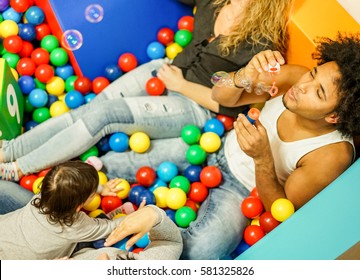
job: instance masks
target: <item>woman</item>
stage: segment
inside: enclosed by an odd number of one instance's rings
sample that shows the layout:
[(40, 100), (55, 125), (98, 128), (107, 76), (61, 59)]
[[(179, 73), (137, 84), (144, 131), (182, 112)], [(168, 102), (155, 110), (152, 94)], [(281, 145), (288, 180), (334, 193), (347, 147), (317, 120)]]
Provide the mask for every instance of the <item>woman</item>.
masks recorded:
[[(211, 99), (211, 86), (210, 78), (213, 73), (221, 70), (229, 72), (234, 71), (246, 65), (255, 54), (265, 49), (276, 49), (285, 52), (287, 41), (287, 23), (292, 0), (265, 0), (261, 1), (249, 0), (201, 0), (195, 1), (181, 0), (181, 2), (196, 5), (196, 9), (192, 42), (176, 57), (171, 65), (164, 63), (163, 59), (155, 60), (140, 66), (119, 78), (110, 85), (90, 103), (70, 112), (49, 120), (11, 141), (3, 141), (0, 145), (0, 179), (18, 181), (23, 175), (36, 172), (78, 156), (94, 145), (105, 135), (120, 131), (129, 134), (142, 130), (153, 139), (178, 137), (184, 125), (191, 123), (200, 127), (215, 113), (226, 113), (225, 108)], [(145, 84), (155, 72), (164, 83), (169, 93), (165, 96), (149, 96), (145, 90)], [(255, 97), (253, 102), (257, 102)]]

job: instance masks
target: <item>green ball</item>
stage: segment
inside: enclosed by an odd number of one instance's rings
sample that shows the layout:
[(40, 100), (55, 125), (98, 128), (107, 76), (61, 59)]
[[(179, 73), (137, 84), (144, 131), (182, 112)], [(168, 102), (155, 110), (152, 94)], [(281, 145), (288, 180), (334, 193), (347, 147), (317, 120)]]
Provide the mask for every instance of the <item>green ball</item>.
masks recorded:
[(20, 56), (17, 54), (7, 52), (5, 53), (4, 53), (2, 57), (5, 59), (11, 68), (16, 69), (16, 66), (19, 60), (20, 60)]
[(90, 156), (96, 156), (96, 158), (99, 154), (98, 148), (95, 146), (93, 146), (82, 154), (81, 153), (80, 158), (82, 161), (86, 161)]
[(60, 48), (56, 48), (50, 52), (50, 60), (51, 64), (57, 67), (63, 66), (68, 63), (69, 58), (67, 53), (63, 48), (59, 47)]
[(28, 113), (32, 112), (35, 108), (29, 101), (28, 96), (28, 95), (23, 96), (25, 97), (24, 100), (24, 111)]
[(175, 221), (178, 226), (184, 228), (188, 227), (191, 222), (195, 220), (197, 215), (195, 211), (191, 208), (187, 206), (184, 206), (175, 211)]
[(55, 49), (59, 47), (59, 41), (56, 37), (56, 36), (50, 34), (45, 36), (41, 39), (40, 44), (41, 48), (45, 49), (46, 50), (50, 53)]
[(192, 34), (189, 30), (183, 29), (181, 30), (179, 30), (175, 33), (174, 40), (177, 43), (182, 47), (184, 47), (188, 45), (191, 42), (192, 38)]
[(41, 123), (45, 121), (51, 117), (49, 109), (46, 107), (41, 107), (34, 110), (32, 116), (34, 121), (38, 122), (36, 123)]
[(73, 75), (69, 77), (65, 80), (65, 88), (66, 92), (70, 92), (70, 91), (74, 90), (74, 82), (77, 80), (78, 76), (74, 75)]
[(190, 188), (190, 182), (185, 176), (179, 175), (177, 176), (175, 176), (170, 182), (169, 187), (172, 188), (179, 188), (183, 190), (186, 194), (189, 192)]
[(189, 124), (190, 125), (186, 125), (182, 128), (181, 135), (183, 141), (189, 145), (195, 144), (198, 143), (199, 140), (201, 136), (201, 132), (200, 128), (195, 125)]
[(41, 82), (36, 78), (34, 78), (35, 86), (37, 88), (44, 90), (46, 90), (46, 84)]
[(207, 155), (205, 150), (199, 145), (198, 144), (194, 144), (189, 147), (186, 153), (186, 158), (188, 162), (194, 165), (199, 165), (203, 163), (206, 159)]

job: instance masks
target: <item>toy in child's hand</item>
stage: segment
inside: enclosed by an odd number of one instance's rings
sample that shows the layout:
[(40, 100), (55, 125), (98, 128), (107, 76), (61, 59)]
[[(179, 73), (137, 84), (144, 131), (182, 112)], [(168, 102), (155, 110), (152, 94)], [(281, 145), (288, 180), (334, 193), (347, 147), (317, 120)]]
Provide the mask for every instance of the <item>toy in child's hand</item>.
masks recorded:
[(253, 108), (249, 108), (251, 109), (249, 110), (246, 116), (250, 123), (254, 124), (257, 119), (259, 118), (260, 114), (260, 110), (254, 107)]

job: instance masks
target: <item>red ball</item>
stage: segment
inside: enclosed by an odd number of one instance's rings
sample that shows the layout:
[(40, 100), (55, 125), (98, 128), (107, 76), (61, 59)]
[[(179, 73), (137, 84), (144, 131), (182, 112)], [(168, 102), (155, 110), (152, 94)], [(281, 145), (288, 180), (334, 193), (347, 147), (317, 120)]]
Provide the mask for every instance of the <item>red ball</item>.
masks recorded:
[(228, 131), (232, 129), (233, 128), (233, 124), (235, 119), (232, 117), (220, 114), (219, 113), (216, 117), (218, 120), (222, 122), (224, 126), (226, 131)]
[(21, 178), (19, 184), (24, 188), (32, 192), (33, 192), (33, 185), (34, 181), (38, 178), (38, 176), (34, 174), (29, 174), (31, 175), (26, 175)]
[(92, 82), (92, 89), (95, 94), (99, 94), (103, 89), (107, 87), (110, 83), (108, 79), (104, 77), (100, 76), (98, 77), (96, 77)]
[(44, 49), (39, 47), (39, 48), (34, 49), (31, 54), (31, 59), (37, 64), (35, 65), (45, 64), (49, 64), (50, 60), (50, 55), (48, 51)]
[(33, 2), (28, 0), (10, 0), (10, 5), (15, 11), (19, 13), (23, 13), (31, 6)]
[(193, 182), (190, 186), (190, 191), (189, 189), (188, 197), (192, 200), (198, 203), (200, 203), (204, 201), (208, 195), (208, 189), (203, 183), (199, 182)]
[(131, 71), (132, 70), (137, 67), (138, 64), (137, 59), (133, 54), (129, 53), (125, 53), (121, 55), (118, 60), (118, 65), (122, 71), (127, 72)]
[(45, 176), (51, 169), (52, 168), (49, 168), (45, 169), (41, 171), (38, 173), (37, 174), (38, 177), (45, 177)]
[(272, 215), (271, 212), (265, 212), (263, 213), (262, 213), (259, 219), (259, 223), (261, 228), (262, 228), (265, 233), (269, 233), (271, 231), (281, 223), (275, 219)]
[(265, 236), (265, 232), (262, 230), (260, 226), (256, 225), (250, 225), (246, 227), (244, 231), (244, 241), (250, 246), (251, 246)]
[(194, 17), (192, 16), (182, 16), (178, 22), (178, 29), (180, 30), (185, 29), (191, 32), (193, 31), (194, 27)]
[(222, 174), (220, 170), (220, 169), (215, 166), (207, 166), (203, 168), (200, 173), (200, 179), (201, 183), (202, 183), (209, 188), (213, 188), (219, 186), (222, 180)]
[(241, 210), (245, 217), (252, 219), (259, 217), (262, 213), (264, 208), (263, 209), (263, 205), (261, 201), (258, 197), (248, 196), (250, 197), (245, 198), (241, 204)]
[(18, 53), (22, 50), (23, 46), (23, 41), (20, 36), (16, 35), (12, 35), (3, 39), (3, 45), (6, 50), (7, 51), (11, 53)]
[(189, 207), (193, 210), (194, 210), (194, 211), (196, 214), (199, 208), (195, 201), (192, 200), (188, 198), (186, 201), (186, 204), (185, 202), (184, 206), (188, 206)]
[(154, 78), (150, 78), (146, 84), (146, 90), (148, 94), (154, 96), (158, 96), (163, 94), (165, 90), (165, 86), (163, 82), (158, 78), (156, 77), (152, 77)]
[(83, 77), (78, 77), (74, 82), (74, 89), (78, 91), (84, 95), (91, 92), (92, 90), (92, 82), (88, 77), (82, 76)]
[(101, 203), (101, 209), (106, 213), (107, 213), (121, 206), (122, 205), (122, 201), (119, 197), (115, 196), (106, 196), (102, 198)]
[(166, 46), (174, 41), (174, 36), (175, 32), (171, 29), (167, 27), (164, 27), (158, 31), (157, 38), (159, 42)]
[(136, 248), (131, 251), (131, 252), (135, 254), (137, 254), (141, 252), (142, 251), (144, 251), (144, 248)]
[(144, 166), (140, 168), (139, 168), (136, 173), (136, 181), (141, 185), (147, 187), (151, 186), (155, 181), (156, 179), (156, 173), (154, 169), (148, 166)]
[(51, 30), (48, 24), (46, 23), (42, 23), (35, 26), (36, 36), (36, 40), (41, 41), (43, 38), (44, 37), (51, 34)]
[(30, 57), (32, 52), (33, 52), (34, 48), (33, 44), (32, 43), (27, 41), (23, 41), (23, 46), (21, 50), (18, 54), (20, 57)]
[(43, 83), (47, 83), (50, 79), (54, 77), (54, 70), (52, 66), (48, 64), (42, 64), (36, 67), (35, 74), (34, 74), (36, 78), (37, 79), (41, 82)]
[(254, 187), (251, 191), (249, 196), (259, 197), (258, 191), (256, 187)]
[(22, 76), (26, 75), (31, 76), (34, 74), (36, 67), (36, 66), (35, 62), (31, 59), (27, 57), (23, 57), (22, 59), (21, 57), (16, 66), (16, 69), (21, 76)]

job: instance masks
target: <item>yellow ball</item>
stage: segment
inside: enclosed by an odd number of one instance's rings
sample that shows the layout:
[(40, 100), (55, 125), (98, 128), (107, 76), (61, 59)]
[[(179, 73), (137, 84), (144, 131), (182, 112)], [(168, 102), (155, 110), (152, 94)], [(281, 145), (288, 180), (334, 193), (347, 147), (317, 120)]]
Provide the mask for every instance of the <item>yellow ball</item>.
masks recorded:
[(254, 219), (252, 219), (250, 224), (253, 225), (261, 226), (260, 225), (260, 218), (258, 217)]
[(293, 205), (291, 201), (285, 198), (280, 198), (276, 200), (275, 200), (271, 206), (271, 213), (272, 215), (277, 221), (282, 222), (284, 221), (292, 215), (295, 211), (294, 205)]
[(169, 189), (168, 187), (162, 186), (163, 187), (159, 187), (154, 190), (153, 193), (155, 197), (156, 205), (157, 206), (161, 208), (166, 208), (167, 206), (166, 200)]
[(17, 71), (18, 70), (13, 69), (15, 68), (10, 68), (11, 70), (11, 72), (16, 81), (18, 81), (19, 77), (19, 75)]
[(186, 194), (182, 189), (178, 188), (171, 188), (167, 193), (166, 199), (166, 203), (168, 207), (174, 210), (176, 210), (180, 208), (185, 205), (187, 199)]
[(206, 152), (211, 153), (215, 152), (220, 148), (221, 144), (221, 140), (218, 134), (217, 134), (213, 132), (206, 132), (201, 135), (199, 142), (200, 145)]
[(150, 145), (150, 139), (148, 135), (142, 132), (137, 132), (133, 134), (132, 134), (129, 139), (129, 147), (130, 147), (132, 151), (139, 153), (143, 153), (147, 151), (149, 149)]
[(100, 195), (96, 193), (91, 201), (83, 206), (83, 210), (84, 209), (88, 211), (94, 211), (100, 207), (101, 201), (101, 197)]
[(165, 52), (166, 52), (166, 56), (170, 59), (174, 59), (183, 49), (178, 43), (174, 42), (172, 43), (166, 47)]
[(44, 176), (40, 176), (42, 177), (38, 177), (33, 183), (33, 192), (34, 194), (38, 194), (40, 192), (41, 188), (41, 184), (44, 178)]
[(98, 171), (99, 180), (99, 184), (102, 185), (103, 185), (108, 182), (108, 179), (105, 173), (101, 171)]
[(124, 213), (119, 213), (115, 215), (112, 219), (113, 220), (126, 216), (126, 214)]
[(3, 38), (5, 38), (9, 36), (16, 35), (18, 34), (19, 30), (18, 24), (15, 21), (11, 20), (5, 20), (0, 23), (0, 36)]
[(50, 94), (57, 96), (59, 96), (63, 94), (65, 90), (65, 83), (63, 79), (57, 76), (53, 76), (46, 84), (46, 91)]
[(55, 117), (63, 114), (69, 111), (70, 110), (64, 102), (59, 100), (52, 103), (49, 109), (51, 117)]
[(101, 209), (96, 209), (88, 213), (88, 216), (94, 218), (95, 218), (101, 214), (105, 214), (105, 212)]
[(130, 185), (128, 181), (124, 179), (120, 179), (122, 180), (116, 187), (120, 189), (123, 189), (118, 192), (117, 191), (117, 195), (120, 199), (124, 199), (127, 198), (130, 191)]

